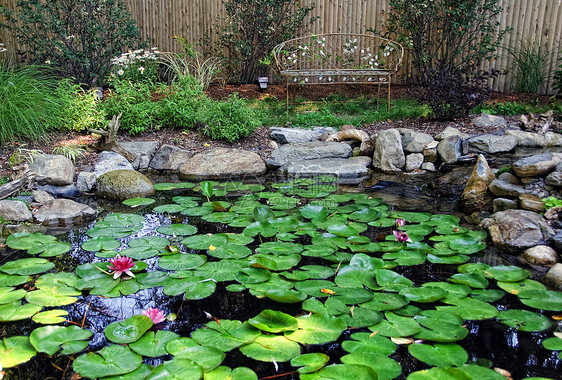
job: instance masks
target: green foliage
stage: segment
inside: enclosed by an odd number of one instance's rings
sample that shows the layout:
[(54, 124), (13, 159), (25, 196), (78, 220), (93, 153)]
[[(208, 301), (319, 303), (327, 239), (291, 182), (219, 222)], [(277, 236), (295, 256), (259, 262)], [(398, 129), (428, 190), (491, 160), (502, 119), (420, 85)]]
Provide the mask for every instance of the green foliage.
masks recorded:
[(88, 90), (84, 91), (79, 85), (73, 83), (69, 80), (62, 80), (57, 89), (57, 93), (63, 104), (60, 117), (61, 121), (66, 128), (79, 132), (86, 131), (91, 128), (99, 128), (104, 126), (105, 122), (105, 113), (98, 108), (98, 96), (95, 89)]
[(549, 197), (540, 199), (544, 202), (545, 210), (547, 210), (554, 207), (562, 207), (562, 199), (559, 199), (553, 196), (549, 196)]
[(509, 53), (511, 65), (515, 75), (515, 92), (528, 93), (537, 93), (547, 74), (545, 74), (547, 61), (550, 55), (546, 48), (540, 41), (532, 40), (527, 38), (518, 42), (517, 46), (508, 46), (506, 49)]
[(190, 129), (197, 125), (199, 110), (202, 104), (208, 101), (200, 86), (193, 77), (188, 75), (179, 79), (166, 88), (161, 99), (158, 103), (158, 117), (162, 127), (173, 128)]
[(507, 102), (503, 103), (484, 103), (477, 106), (471, 112), (478, 113), (484, 113), (494, 115), (504, 115), (511, 116), (525, 114), (530, 112), (530, 106), (516, 102)]
[(21, 45), (27, 46), (23, 59), (35, 63), (48, 63), (63, 75), (69, 75), (75, 78), (77, 82), (91, 85), (102, 80), (109, 72), (112, 57), (119, 55), (124, 48), (133, 48), (140, 43), (138, 29), (126, 7), (124, 0), (67, 0), (63, 1), (45, 0), (17, 0), (15, 12), (3, 7), (2, 13), (7, 21), (3, 26), (11, 29)]
[(24, 138), (36, 140), (43, 136), (50, 130), (60, 128), (59, 115), (62, 105), (60, 99), (56, 96), (58, 80), (44, 68), (37, 66), (11, 67), (0, 63), (0, 146), (11, 140), (18, 140)]
[[(559, 94), (562, 94), (562, 62), (560, 65), (559, 63), (557, 70), (555, 71), (554, 78), (554, 82), (553, 87), (557, 90)], [(559, 60), (559, 61), (562, 60), (562, 56)]]
[(57, 154), (62, 155), (66, 157), (72, 161), (75, 162), (77, 158), (84, 156), (85, 149), (79, 146), (69, 145), (58, 145), (60, 146), (56, 146), (53, 150), (53, 154)]
[(109, 80), (111, 82), (117, 80), (123, 81), (155, 83), (158, 79), (158, 68), (159, 52), (155, 46), (149, 50), (140, 49), (123, 53), (119, 57), (114, 57), (111, 61), (112, 65), (112, 71)]
[(511, 165), (505, 166), (504, 166), (497, 170), (496, 176), (498, 176), (504, 173), (509, 173), (513, 172), (513, 167)]
[[(221, 43), (230, 50), (230, 57), (235, 57), (232, 63), (232, 70), (238, 73), (239, 80), (243, 83), (255, 82), (260, 68), (260, 60), (264, 60), (276, 44), (294, 37), (297, 30), (307, 23), (305, 21), (313, 9), (315, 5), (302, 7), (297, 0), (222, 0), (224, 5), (228, 20), (221, 36)], [(316, 19), (312, 18), (310, 24)]]

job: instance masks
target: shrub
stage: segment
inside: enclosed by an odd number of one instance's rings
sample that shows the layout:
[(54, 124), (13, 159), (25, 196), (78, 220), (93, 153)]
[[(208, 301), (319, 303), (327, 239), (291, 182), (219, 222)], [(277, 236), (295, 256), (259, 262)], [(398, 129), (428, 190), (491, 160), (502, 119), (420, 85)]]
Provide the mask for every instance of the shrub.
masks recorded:
[[(277, 44), (294, 36), (297, 30), (305, 24), (305, 20), (315, 6), (300, 7), (298, 0), (222, 0), (228, 18), (221, 37), (222, 44), (229, 49), (231, 57), (235, 57), (231, 70), (238, 73), (239, 80), (243, 83), (253, 82), (257, 79), (260, 60), (264, 59)], [(312, 17), (310, 24), (316, 19)]]
[(1, 26), (11, 28), (19, 42), (28, 48), (22, 58), (26, 61), (36, 63), (50, 63), (60, 74), (73, 76), (77, 82), (91, 85), (102, 80), (109, 72), (112, 57), (119, 55), (124, 48), (135, 48), (140, 42), (138, 29), (126, 7), (123, 0), (68, 0), (64, 1), (46, 0), (17, 0), (15, 12), (3, 7), (2, 12), (8, 23)]
[(0, 63), (0, 145), (4, 145), (7, 141), (25, 138), (36, 140), (43, 136), (50, 130), (60, 128), (60, 114), (63, 102), (57, 96), (58, 79), (53, 76), (49, 71), (44, 68), (36, 66), (13, 67)]
[(175, 81), (172, 85), (165, 89), (165, 93), (162, 94), (162, 98), (159, 102), (158, 116), (162, 127), (189, 129), (193, 128), (199, 120), (199, 116), (200, 108), (210, 101), (206, 96), (199, 85), (193, 77), (185, 76), (179, 80)]
[(550, 54), (544, 46), (539, 41), (528, 39), (522, 39), (518, 45), (514, 47), (508, 47), (505, 49), (509, 52), (511, 66), (514, 67), (515, 81), (514, 92), (529, 93), (537, 93), (545, 78), (546, 64)]
[(86, 131), (91, 128), (103, 128), (105, 124), (105, 111), (98, 109), (98, 97), (96, 90), (92, 89), (84, 91), (79, 85), (74, 84), (69, 80), (63, 80), (59, 83), (57, 94), (61, 99), (63, 106), (61, 110), (61, 123), (67, 128), (79, 132)]
[[(559, 94), (562, 94), (562, 63), (561, 63), (555, 72), (554, 76), (554, 80), (553, 87), (557, 90)], [(562, 57), (559, 59), (562, 60)]]
[(110, 75), (110, 81), (118, 80), (136, 82), (150, 82), (154, 83), (158, 81), (158, 68), (159, 52), (155, 46), (149, 50), (140, 49), (123, 53), (120, 56), (112, 58), (111, 62), (112, 66), (112, 71)]

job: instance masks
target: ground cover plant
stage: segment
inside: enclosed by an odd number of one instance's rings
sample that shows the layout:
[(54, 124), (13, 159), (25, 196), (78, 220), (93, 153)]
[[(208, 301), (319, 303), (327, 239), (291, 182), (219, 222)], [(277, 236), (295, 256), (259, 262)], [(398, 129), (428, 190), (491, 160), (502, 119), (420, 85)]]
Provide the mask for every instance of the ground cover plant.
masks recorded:
[[(17, 233), (7, 239), (11, 260), (0, 265), (0, 318), (5, 325), (0, 346), (0, 362), (8, 378), (27, 376), (25, 368), (60, 368), (55, 377), (70, 376), (73, 371), (87, 378), (182, 379), (253, 379), (290, 372), (293, 379), (365, 379), (506, 378), (491, 368), (500, 366), (517, 378), (532, 376), (555, 377), (562, 347), (555, 320), (562, 309), (562, 293), (546, 289), (542, 284), (529, 278), (530, 271), (510, 265), (490, 266), (474, 260), (485, 248), (486, 233), (461, 227), (459, 218), (451, 215), (396, 211), (368, 194), (338, 192), (332, 176), (313, 179), (294, 179), (265, 185), (236, 182), (158, 183), (156, 198), (132, 198), (100, 215), (99, 219), (87, 228), (63, 238), (35, 233)], [(535, 363), (520, 367), (514, 359), (522, 341), (534, 353)]]

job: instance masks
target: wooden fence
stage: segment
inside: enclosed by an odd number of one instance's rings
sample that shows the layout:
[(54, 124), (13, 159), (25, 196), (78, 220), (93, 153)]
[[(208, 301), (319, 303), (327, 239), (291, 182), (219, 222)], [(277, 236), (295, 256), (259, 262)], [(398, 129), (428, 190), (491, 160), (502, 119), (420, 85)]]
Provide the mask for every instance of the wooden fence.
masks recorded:
[[(186, 40), (197, 43), (206, 38), (207, 44), (217, 44), (220, 28), (220, 23), (217, 17), (224, 14), (221, 0), (125, 0), (128, 8), (137, 22), (142, 37), (150, 39), (152, 46), (156, 46), (162, 51), (175, 51), (178, 47), (173, 40), (173, 36), (183, 36)], [(547, 78), (541, 87), (539, 93), (552, 93), (552, 78), (557, 66), (557, 58), (562, 56), (561, 44), (562, 36), (562, 0), (500, 0), (503, 11), (500, 17), (501, 28), (510, 27), (514, 30), (503, 40), (503, 45), (516, 48), (523, 41), (530, 41), (543, 46), (550, 54), (545, 66)], [(320, 17), (308, 30), (313, 33), (345, 32), (350, 33), (364, 33), (370, 28), (383, 32), (389, 9), (388, 0), (301, 0), (302, 5), (317, 4), (312, 15)], [(487, 69), (491, 68), (511, 70), (511, 74), (494, 79), (491, 85), (495, 90), (508, 91), (513, 90), (513, 69), (506, 48), (502, 47), (498, 52), (498, 59), (483, 66)], [(5, 30), (0, 29), (0, 42), (4, 43), (10, 51), (1, 53), (15, 60), (14, 50), (19, 47), (13, 37)], [(400, 75), (396, 78), (403, 78), (412, 72), (411, 55), (407, 54)], [(14, 9), (17, 0), (0, 0), (9, 8)]]

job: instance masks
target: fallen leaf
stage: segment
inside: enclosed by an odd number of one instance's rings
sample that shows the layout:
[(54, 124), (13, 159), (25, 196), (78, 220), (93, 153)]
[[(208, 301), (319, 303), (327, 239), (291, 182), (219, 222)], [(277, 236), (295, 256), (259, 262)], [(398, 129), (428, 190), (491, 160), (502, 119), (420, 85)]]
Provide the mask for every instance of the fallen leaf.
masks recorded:
[(322, 288), (320, 291), (325, 294), (331, 295), (335, 294), (335, 291), (325, 288)]

